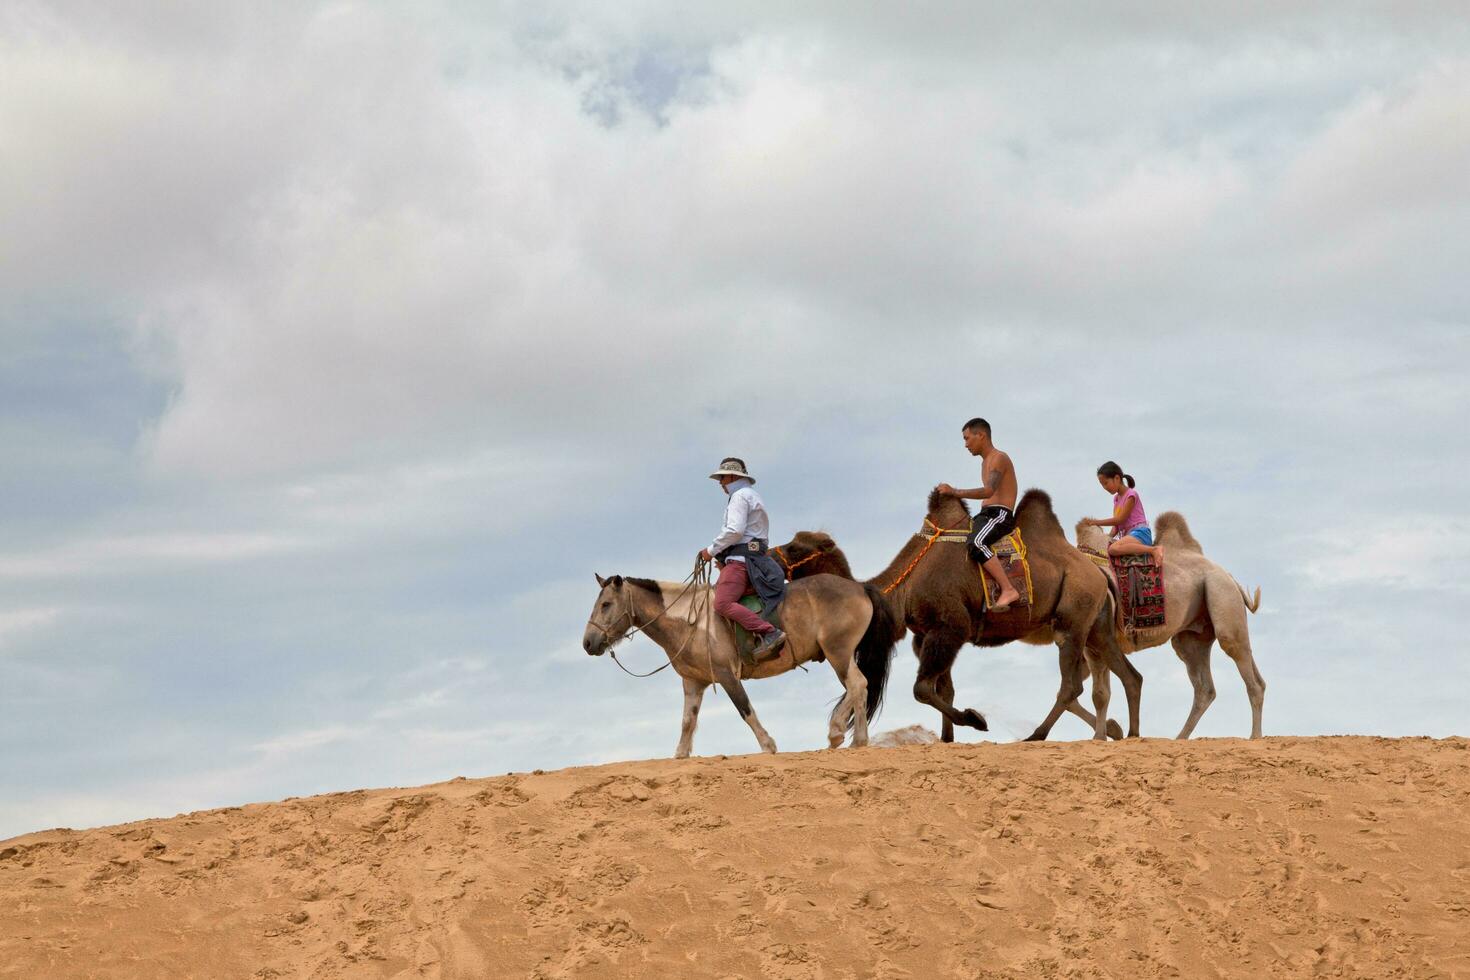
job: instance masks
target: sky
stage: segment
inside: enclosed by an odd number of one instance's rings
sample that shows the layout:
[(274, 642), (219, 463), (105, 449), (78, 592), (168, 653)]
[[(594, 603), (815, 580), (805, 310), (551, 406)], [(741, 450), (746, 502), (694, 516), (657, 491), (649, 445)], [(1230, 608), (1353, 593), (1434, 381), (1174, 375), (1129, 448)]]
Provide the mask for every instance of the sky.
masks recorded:
[[(1465, 735), (1470, 655), (1458, 615), (1470, 598), (1470, 438), (1470, 25), (1458, 3), (1108, 4), (593, 3), (9, 2), (0, 7), (0, 801), (0, 837), (308, 794), (671, 755), (682, 699), (671, 672), (638, 681), (579, 648), (600, 572), (679, 580), (719, 526), (724, 496), (706, 476), (726, 454), (748, 460), (781, 542), (801, 528), (830, 530), (862, 576), (877, 574), (917, 528), (933, 484), (979, 485), (959, 428), (982, 414), (1028, 486), (1049, 490), (1065, 525), (1109, 510), (1093, 472), (1111, 458), (1135, 476), (1147, 511), (1181, 510), (1209, 555), (1265, 598), (1251, 624), (1269, 734)], [(959, 654), (958, 701), (987, 713), (995, 741), (1023, 737), (1049, 708), (1058, 683), (1053, 650), (1019, 645)], [(821, 668), (751, 685), (753, 705), (782, 750), (819, 749), (837, 682)], [(1167, 647), (1139, 653), (1145, 736), (1173, 736), (1190, 707), (1185, 671)], [(1250, 709), (1229, 658), (1215, 655), (1217, 698), (1196, 734), (1246, 736)], [(722, 694), (709, 694), (695, 754), (754, 752), (755, 741)], [(901, 645), (880, 730), (938, 720), (910, 697), (915, 662)], [(639, 671), (663, 658), (646, 638), (619, 651)], [(1054, 737), (1091, 734), (1068, 716)]]

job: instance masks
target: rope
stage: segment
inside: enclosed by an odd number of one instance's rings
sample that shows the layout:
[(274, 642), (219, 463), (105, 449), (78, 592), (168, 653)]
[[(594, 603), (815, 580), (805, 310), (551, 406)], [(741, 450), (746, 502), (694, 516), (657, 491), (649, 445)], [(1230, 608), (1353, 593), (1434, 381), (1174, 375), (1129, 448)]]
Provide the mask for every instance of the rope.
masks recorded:
[[(710, 582), (709, 563), (700, 557), (696, 562), (693, 572), (684, 581), (684, 587), (676, 597), (664, 607), (658, 615), (644, 624), (637, 624), (633, 612), (631, 599), (623, 592), (625, 607), (623, 613), (628, 619), (629, 627), (621, 636), (614, 638), (610, 630), (589, 619), (589, 624), (600, 631), (610, 641), (609, 652), (617, 666), (630, 676), (646, 678), (676, 664), (681, 659), (697, 630), (691, 629), (677, 652), (664, 664), (650, 672), (642, 674), (633, 672), (620, 663), (611, 644), (630, 638), (640, 632), (646, 633), (648, 628), (668, 614), (672, 609), (691, 589), (695, 589), (686, 623), (692, 627), (698, 622), (701, 610), (700, 597), (704, 598), (703, 609), (707, 614), (710, 602)], [(709, 655), (711, 624), (706, 615), (706, 648)], [(708, 668), (713, 677), (712, 654)]]
[(788, 581), (791, 577), (790, 573), (796, 569), (820, 557), (823, 553), (817, 550), (810, 555), (795, 562), (791, 563), (782, 552), (779, 546), (771, 550), (786, 569)]
[(904, 581), (924, 556), (941, 536), (947, 534), (952, 534), (961, 530), (961, 526), (950, 528), (940, 528), (926, 517), (924, 523), (935, 530), (929, 538), (925, 546), (897, 578), (892, 583), (882, 590), (883, 595), (888, 595)]

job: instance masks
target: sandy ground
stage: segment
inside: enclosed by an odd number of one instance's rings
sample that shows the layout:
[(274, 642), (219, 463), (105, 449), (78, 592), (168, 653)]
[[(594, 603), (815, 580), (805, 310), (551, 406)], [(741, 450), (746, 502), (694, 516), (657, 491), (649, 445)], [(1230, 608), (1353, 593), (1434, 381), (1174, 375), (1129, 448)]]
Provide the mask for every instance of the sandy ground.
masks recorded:
[(47, 831), (0, 843), (0, 976), (25, 978), (528, 977), (1470, 977), (1470, 743), (1463, 739), (1277, 738), (1273, 740), (932, 746), (643, 762), (289, 800), (79, 832)]

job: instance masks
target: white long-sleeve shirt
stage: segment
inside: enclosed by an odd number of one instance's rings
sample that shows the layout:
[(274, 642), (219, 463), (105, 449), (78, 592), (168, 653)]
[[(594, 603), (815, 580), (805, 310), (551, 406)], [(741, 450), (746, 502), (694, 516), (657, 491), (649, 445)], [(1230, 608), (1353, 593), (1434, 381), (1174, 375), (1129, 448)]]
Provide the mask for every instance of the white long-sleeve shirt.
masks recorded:
[[(746, 543), (757, 538), (769, 540), (769, 520), (762, 500), (749, 481), (741, 479), (730, 484), (729, 495), (722, 529), (708, 548), (712, 556), (733, 545)], [(737, 553), (731, 555), (727, 560), (744, 562), (745, 558)]]

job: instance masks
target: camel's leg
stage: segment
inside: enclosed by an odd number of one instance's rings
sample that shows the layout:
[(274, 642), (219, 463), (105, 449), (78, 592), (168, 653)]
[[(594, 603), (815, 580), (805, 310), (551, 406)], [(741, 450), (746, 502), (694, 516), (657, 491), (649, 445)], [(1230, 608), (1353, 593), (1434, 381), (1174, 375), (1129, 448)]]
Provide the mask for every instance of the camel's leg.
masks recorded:
[[(954, 699), (955, 689), (952, 677), (952, 672), (947, 670), (936, 679), (935, 688), (939, 696), (944, 700), (952, 704)], [(948, 743), (954, 742), (954, 723), (947, 717), (943, 717), (941, 724), (941, 742)]]
[(762, 751), (772, 753), (777, 751), (776, 744), (760, 723), (756, 715), (739, 677), (729, 665), (717, 663), (713, 666), (716, 678), (754, 734)]
[(1221, 648), (1235, 663), (1245, 685), (1252, 710), (1252, 723), (1251, 738), (1262, 738), (1262, 719), (1265, 685), (1253, 657), (1246, 618), (1247, 611), (1237, 589), (1225, 590), (1209, 580), (1206, 586), (1206, 596), (1211, 621)]
[(1053, 706), (1047, 716), (1025, 741), (1041, 741), (1047, 738), (1051, 729), (1064, 711), (1072, 711), (1085, 719), (1091, 728), (1095, 726), (1095, 717), (1084, 710), (1076, 700), (1084, 690), (1082, 657), (1074, 651), (1068, 651), (1059, 645), (1059, 671), (1061, 675), (1061, 683)]
[(697, 725), (698, 715), (704, 694), (709, 682), (683, 677), (684, 701), (681, 735), (674, 758), (687, 758), (691, 752), (694, 733)]
[[(1141, 674), (1121, 651), (1114, 638), (1106, 655), (1109, 669), (1118, 676), (1123, 685), (1128, 705), (1130, 722), (1127, 737), (1136, 739), (1140, 734), (1141, 694), (1143, 679)], [(1109, 734), (1112, 734), (1115, 724), (1110, 723)]]
[(1176, 654), (1184, 664), (1194, 689), (1193, 703), (1188, 717), (1177, 738), (1188, 739), (1198, 722), (1216, 696), (1210, 665), (1210, 651), (1214, 637), (1195, 633), (1180, 633), (1173, 637), (1171, 642)]
[(1234, 661), (1246, 687), (1252, 710), (1252, 728), (1250, 738), (1255, 739), (1262, 737), (1262, 720), (1265, 684), (1258, 671), (1248, 641), (1241, 645), (1232, 647), (1234, 640), (1228, 640), (1222, 635), (1219, 639), (1221, 647)]
[(913, 690), (916, 700), (934, 707), (951, 723), (988, 732), (988, 725), (982, 715), (973, 709), (956, 710), (950, 700), (940, 696), (938, 685), (939, 679), (947, 676), (960, 648), (965, 642), (965, 634), (958, 630), (942, 627), (926, 634), (923, 641), (917, 678)]
[(1107, 712), (1110, 700), (1110, 674), (1109, 665), (1106, 657), (1088, 650), (1078, 637), (1064, 636), (1061, 643), (1075, 647), (1081, 647), (1091, 673), (1093, 687), (1092, 696), (1096, 717), (1094, 724), (1094, 740), (1106, 741), (1108, 737), (1107, 724)]
[[(952, 704), (954, 695), (954, 688), (950, 671), (946, 670), (935, 679), (935, 692), (944, 700)], [(940, 742), (951, 744), (954, 740), (954, 726), (948, 717), (943, 717), (941, 724)], [(914, 631), (911, 641), (916, 658), (921, 659), (924, 634)]]

